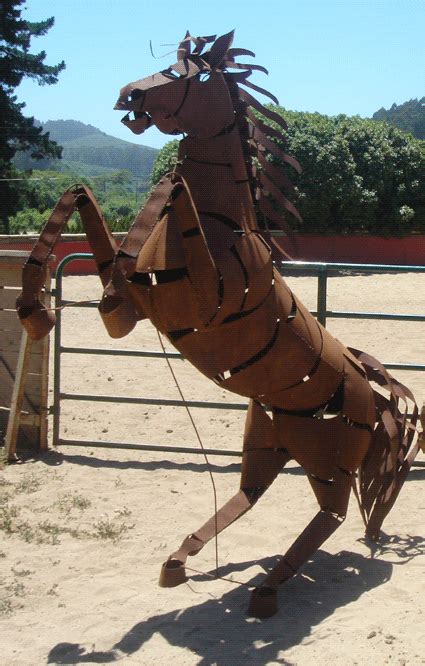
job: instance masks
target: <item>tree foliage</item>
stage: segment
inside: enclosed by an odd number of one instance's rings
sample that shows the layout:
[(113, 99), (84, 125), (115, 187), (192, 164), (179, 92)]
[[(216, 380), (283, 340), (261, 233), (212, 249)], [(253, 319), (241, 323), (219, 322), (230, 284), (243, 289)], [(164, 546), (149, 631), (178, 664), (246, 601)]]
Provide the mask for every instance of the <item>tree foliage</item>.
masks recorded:
[(412, 134), (416, 138), (425, 140), (425, 96), (420, 99), (412, 99), (400, 105), (393, 104), (388, 110), (382, 108), (373, 114), (373, 119), (376, 120), (384, 121), (401, 129)]
[[(295, 218), (288, 220), (292, 228), (305, 233), (334, 233), (338, 234), (367, 233), (385, 236), (406, 235), (415, 232), (425, 233), (425, 154), (422, 142), (416, 140), (394, 127), (367, 119), (343, 116), (329, 117), (321, 114), (287, 111), (281, 107), (272, 107), (288, 122), (289, 128), (286, 138), (281, 143), (289, 154), (294, 155), (301, 164), (303, 171), (299, 176), (288, 165), (280, 164), (296, 187), (295, 203), (303, 218), (301, 225)], [(158, 154), (152, 178), (153, 184), (176, 163), (178, 142), (170, 141)], [(268, 125), (274, 124), (263, 118)]]
[[(34, 125), (34, 119), (23, 117), (24, 102), (19, 103), (14, 92), (24, 78), (31, 78), (41, 85), (50, 85), (57, 82), (59, 73), (66, 67), (63, 62), (53, 66), (45, 64), (46, 53), (42, 51), (37, 54), (30, 53), (31, 39), (45, 35), (55, 22), (53, 18), (38, 22), (30, 22), (21, 18), (21, 7), (26, 0), (3, 0), (0, 7), (0, 105), (2, 112), (0, 135), (0, 173), (2, 179), (18, 177), (12, 163), (12, 159), (17, 151), (29, 151), (32, 157), (39, 159), (51, 156), (60, 158), (61, 148), (49, 139), (49, 135), (43, 133), (41, 128)], [(24, 193), (15, 181), (7, 181), (3, 180), (0, 199), (0, 218), (3, 222), (4, 231), (8, 231), (7, 226), (8, 216), (18, 209)]]
[(157, 184), (163, 175), (174, 170), (177, 162), (179, 141), (175, 139), (167, 143), (159, 152), (156, 157), (153, 167), (151, 177), (151, 185), (153, 186)]
[(291, 112), (278, 108), (278, 112), (285, 116), (289, 126), (287, 151), (298, 158), (303, 168), (302, 175), (290, 174), (299, 194), (298, 206), (303, 219), (300, 229), (305, 232), (350, 233), (370, 233), (384, 236), (405, 235), (415, 231), (425, 231), (424, 206), (425, 202), (424, 161), (419, 142), (396, 128), (367, 119), (343, 116), (331, 117), (314, 114)]
[[(105, 218), (112, 231), (127, 231), (146, 197), (146, 193), (141, 191), (137, 187), (131, 173), (125, 170), (92, 178), (82, 178), (73, 172), (67, 174), (53, 171), (39, 170), (34, 170), (26, 185), (26, 206), (10, 218), (10, 233), (14, 234), (31, 233), (39, 233), (42, 229), (58, 200), (66, 189), (78, 182), (82, 182), (91, 189), (100, 205)], [(70, 233), (79, 233), (84, 231), (78, 214), (74, 213), (66, 229)]]

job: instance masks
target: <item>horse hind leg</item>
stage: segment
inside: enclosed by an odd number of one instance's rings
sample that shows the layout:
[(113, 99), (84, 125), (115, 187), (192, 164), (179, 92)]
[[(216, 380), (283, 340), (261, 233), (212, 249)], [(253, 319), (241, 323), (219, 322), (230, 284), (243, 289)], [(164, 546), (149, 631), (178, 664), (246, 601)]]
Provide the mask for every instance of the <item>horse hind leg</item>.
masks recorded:
[(249, 604), (248, 615), (259, 618), (268, 618), (277, 612), (277, 590), (278, 586), (293, 577), (301, 567), (314, 553), (335, 531), (342, 524), (346, 516), (352, 482), (352, 473), (337, 467), (332, 480), (322, 480), (310, 475), (308, 477), (319, 503), (320, 510), (269, 573), (260, 587), (254, 589)]
[(163, 564), (160, 575), (159, 585), (163, 587), (173, 587), (187, 581), (185, 566), (188, 556), (193, 556), (200, 552), (204, 545), (252, 508), (257, 501), (272, 483), (291, 457), (285, 449), (274, 449), (274, 431), (271, 419), (258, 403), (251, 401), (248, 411), (245, 430), (240, 490), (223, 506), (199, 529), (185, 538), (178, 550), (171, 554), (167, 561)]

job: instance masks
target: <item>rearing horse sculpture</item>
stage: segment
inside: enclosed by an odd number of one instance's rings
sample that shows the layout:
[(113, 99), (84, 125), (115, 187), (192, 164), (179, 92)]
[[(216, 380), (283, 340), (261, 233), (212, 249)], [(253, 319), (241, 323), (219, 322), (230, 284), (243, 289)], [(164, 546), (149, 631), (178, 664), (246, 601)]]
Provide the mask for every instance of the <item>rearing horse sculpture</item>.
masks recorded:
[[(254, 592), (250, 604), (250, 613), (263, 618), (277, 611), (276, 592), (279, 585), (293, 576), (322, 543), (340, 526), (346, 515), (351, 488), (355, 488), (369, 537), (377, 538), (381, 524), (395, 500), (419, 447), (413, 444), (418, 409), (414, 403), (412, 419), (407, 416), (407, 401), (415, 402), (409, 390), (390, 376), (378, 361), (361, 352), (347, 349), (316, 321), (287, 286), (272, 262), (271, 249), (257, 223), (253, 202), (268, 221), (283, 225), (284, 213), (299, 215), (280, 190), (292, 188), (290, 182), (266, 157), (269, 152), (299, 170), (299, 165), (269, 138), (282, 138), (283, 119), (251, 96), (241, 85), (266, 93), (247, 80), (257, 66), (237, 63), (235, 57), (254, 53), (231, 47), (233, 32), (216, 39), (186, 37), (178, 50), (178, 62), (168, 69), (123, 87), (116, 108), (131, 112), (122, 121), (138, 135), (152, 125), (169, 134), (183, 133), (176, 170), (162, 179), (118, 249), (89, 190), (79, 185), (63, 195), (24, 269), (24, 288), (17, 307), (23, 323), (34, 338), (44, 336), (55, 322), (39, 301), (45, 262), (70, 213), (79, 208), (105, 289), (99, 310), (112, 337), (124, 336), (140, 319), (148, 317), (185, 358), (219, 386), (250, 399), (244, 436), (240, 491), (199, 529), (188, 536), (163, 566), (159, 584), (172, 587), (186, 580), (185, 565), (188, 556), (196, 555), (207, 542), (250, 509), (264, 493), (288, 461), (294, 459), (304, 468), (320, 508), (315, 516)], [(275, 128), (267, 126), (254, 111), (275, 122)], [(359, 489), (355, 482), (358, 469)]]

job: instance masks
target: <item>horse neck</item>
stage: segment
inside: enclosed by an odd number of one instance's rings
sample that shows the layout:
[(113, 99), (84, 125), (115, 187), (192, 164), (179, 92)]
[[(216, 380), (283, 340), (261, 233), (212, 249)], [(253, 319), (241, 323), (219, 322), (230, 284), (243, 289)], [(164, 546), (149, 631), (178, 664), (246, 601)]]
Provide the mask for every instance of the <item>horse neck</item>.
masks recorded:
[[(231, 207), (234, 212), (232, 218), (244, 231), (255, 230), (257, 226), (248, 174), (237, 121), (230, 130), (212, 138), (200, 139), (187, 137), (180, 142), (179, 153), (179, 171), (188, 184), (196, 207), (198, 211), (208, 210), (225, 217), (229, 210), (229, 197), (231, 201)], [(208, 202), (208, 191), (212, 192)]]

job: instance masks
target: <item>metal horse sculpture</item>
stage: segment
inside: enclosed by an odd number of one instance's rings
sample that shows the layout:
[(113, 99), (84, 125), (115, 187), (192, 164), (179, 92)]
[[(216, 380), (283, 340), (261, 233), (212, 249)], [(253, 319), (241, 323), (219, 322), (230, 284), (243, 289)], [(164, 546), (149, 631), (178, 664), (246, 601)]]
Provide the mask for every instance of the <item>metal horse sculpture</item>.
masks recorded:
[[(247, 80), (252, 71), (265, 68), (235, 62), (236, 56), (255, 54), (231, 47), (233, 32), (216, 39), (186, 37), (180, 45), (175, 66), (123, 87), (115, 108), (131, 112), (122, 121), (137, 135), (154, 125), (167, 134), (183, 133), (176, 170), (162, 179), (118, 249), (90, 192), (80, 185), (66, 192), (56, 207), (25, 267), (23, 293), (17, 305), (22, 322), (34, 339), (47, 334), (55, 319), (39, 302), (45, 263), (67, 219), (76, 207), (80, 211), (105, 289), (99, 309), (110, 334), (116, 338), (129, 332), (138, 320), (148, 317), (185, 358), (219, 386), (250, 399), (244, 436), (240, 491), (199, 529), (188, 536), (163, 566), (159, 584), (172, 587), (186, 580), (185, 565), (188, 556), (196, 555), (205, 544), (250, 509), (264, 493), (288, 461), (294, 459), (304, 468), (320, 509), (252, 595), (249, 613), (264, 618), (277, 611), (277, 586), (292, 577), (306, 561), (341, 524), (346, 515), (351, 488), (355, 490), (369, 537), (377, 538), (383, 520), (392, 506), (419, 447), (413, 443), (418, 412), (411, 392), (387, 373), (380, 363), (364, 353), (347, 349), (318, 323), (293, 294), (273, 266), (270, 248), (258, 226), (253, 202), (269, 222), (282, 225), (284, 213), (299, 214), (280, 191), (292, 185), (266, 157), (270, 153), (299, 170), (299, 164), (270, 140), (270, 136), (282, 139), (283, 119), (251, 96), (241, 85), (270, 95)], [(413, 401), (413, 417), (407, 418), (407, 401)], [(268, 127), (253, 110), (276, 123)]]

